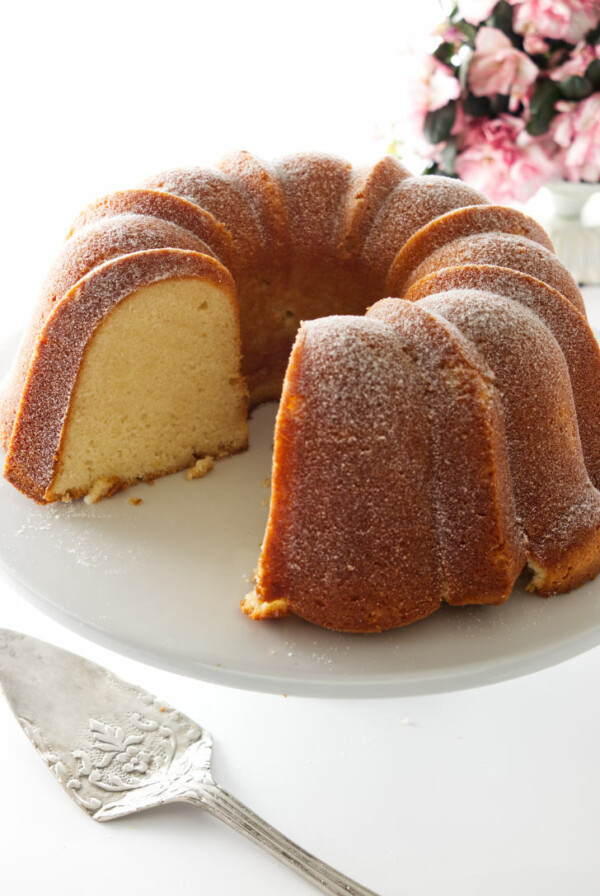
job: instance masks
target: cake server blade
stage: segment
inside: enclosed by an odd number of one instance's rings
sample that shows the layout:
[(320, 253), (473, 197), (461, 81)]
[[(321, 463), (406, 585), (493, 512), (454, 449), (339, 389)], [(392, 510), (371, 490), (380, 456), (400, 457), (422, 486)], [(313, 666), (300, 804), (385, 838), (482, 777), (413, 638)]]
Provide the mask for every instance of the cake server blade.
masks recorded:
[(71, 798), (96, 821), (107, 821), (176, 801), (188, 802), (206, 810), (240, 832), (329, 896), (377, 896), (311, 855), (270, 826), (214, 781), (210, 772), (212, 736), (190, 718), (139, 687), (127, 683), (95, 663), (43, 641), (10, 630), (0, 629), (0, 682), (14, 714), (34, 746)]

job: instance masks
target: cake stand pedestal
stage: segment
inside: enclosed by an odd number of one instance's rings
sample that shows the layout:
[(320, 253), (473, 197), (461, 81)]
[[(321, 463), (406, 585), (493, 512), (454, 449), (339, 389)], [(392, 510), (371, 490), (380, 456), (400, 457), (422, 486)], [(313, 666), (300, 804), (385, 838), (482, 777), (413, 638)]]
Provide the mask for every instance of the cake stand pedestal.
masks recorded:
[(552, 198), (554, 210), (551, 218), (545, 223), (554, 244), (557, 254), (580, 285), (600, 284), (600, 214), (595, 217), (586, 214), (589, 200), (596, 194), (600, 194), (600, 184), (575, 183), (564, 181), (548, 184), (547, 188)]

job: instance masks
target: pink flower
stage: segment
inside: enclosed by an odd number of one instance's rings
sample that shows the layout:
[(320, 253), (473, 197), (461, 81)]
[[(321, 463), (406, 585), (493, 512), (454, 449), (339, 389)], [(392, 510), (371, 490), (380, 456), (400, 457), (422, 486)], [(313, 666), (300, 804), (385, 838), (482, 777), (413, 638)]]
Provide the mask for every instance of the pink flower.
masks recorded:
[(431, 55), (422, 56), (417, 65), (417, 72), (414, 82), (411, 86), (411, 99), (410, 122), (415, 133), (422, 137), (423, 126), (427, 113), (443, 107), (451, 100), (459, 98), (460, 92), (460, 85), (452, 70)]
[(456, 45), (461, 45), (464, 41), (464, 36), (462, 32), (453, 25), (448, 26), (445, 22), (441, 27), (434, 32), (434, 34), (439, 35), (444, 42)]
[(532, 55), (547, 53), (550, 45), (537, 34), (531, 33), (526, 33), (524, 36), (524, 48), (527, 54)]
[(596, 93), (579, 103), (564, 103), (559, 107), (565, 109), (556, 116), (551, 124), (550, 131), (557, 144), (564, 149), (561, 158), (564, 178), (573, 181), (584, 181), (594, 183), (600, 181), (600, 93)]
[(461, 178), (483, 192), (495, 202), (505, 202), (515, 199), (525, 202), (545, 183), (557, 175), (556, 144), (546, 136), (539, 138), (530, 137), (526, 132), (524, 123), (521, 119), (508, 115), (501, 115), (498, 119), (473, 121), (465, 132), (463, 148), (456, 157), (455, 170)]
[(517, 32), (523, 34), (536, 34), (553, 39), (562, 39), (576, 45), (600, 20), (600, 0), (524, 0), (509, 0), (515, 6), (513, 25)]
[(535, 81), (539, 73), (538, 68), (528, 56), (514, 47), (508, 37), (500, 29), (482, 26), (477, 35), (475, 47), (468, 70), (468, 82), (471, 90), (475, 96), (510, 95), (510, 109), (515, 109), (531, 84)]
[(554, 80), (561, 81), (573, 75), (579, 76), (583, 76), (589, 64), (596, 59), (600, 57), (600, 48), (596, 46), (591, 46), (584, 42), (580, 42), (573, 50), (566, 62), (555, 69), (550, 73), (550, 77)]
[(428, 111), (433, 111), (443, 107), (451, 100), (457, 98), (460, 94), (460, 85), (452, 70), (432, 56), (427, 56), (419, 80), (421, 87), (421, 105)]
[(493, 9), (496, 4), (497, 0), (458, 0), (458, 6), (460, 13), (465, 20), (474, 25), (478, 25), (483, 21), (489, 17)]
[(460, 137), (464, 132), (466, 128), (468, 119), (463, 107), (462, 103), (457, 103), (456, 110), (455, 120), (451, 130), (451, 135)]

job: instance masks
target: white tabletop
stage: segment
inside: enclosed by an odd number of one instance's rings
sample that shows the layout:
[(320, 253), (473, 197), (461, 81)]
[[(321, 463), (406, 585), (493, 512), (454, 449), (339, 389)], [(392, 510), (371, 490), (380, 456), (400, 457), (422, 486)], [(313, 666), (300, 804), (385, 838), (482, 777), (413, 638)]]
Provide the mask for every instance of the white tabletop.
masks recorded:
[[(126, 679), (143, 685), (211, 730), (215, 739), (214, 774), (217, 781), (297, 842), (382, 895), (419, 894), (584, 896), (600, 893), (600, 852), (598, 848), (600, 792), (598, 751), (600, 724), (597, 684), (600, 679), (600, 649), (529, 677), (470, 691), (407, 699), (337, 701), (256, 694), (204, 683), (161, 671), (108, 651), (63, 628), (29, 605), (7, 578), (0, 579), (0, 625), (52, 641), (102, 663)], [(107, 825), (94, 824), (68, 799), (28, 743), (3, 699), (0, 703), (0, 822), (2, 833), (0, 876), (3, 894), (32, 894), (40, 892), (93, 896), (128, 892), (259, 896), (308, 896), (314, 889), (215, 819), (188, 806), (173, 806)], [(591, 321), (600, 327), (600, 289), (585, 291)]]

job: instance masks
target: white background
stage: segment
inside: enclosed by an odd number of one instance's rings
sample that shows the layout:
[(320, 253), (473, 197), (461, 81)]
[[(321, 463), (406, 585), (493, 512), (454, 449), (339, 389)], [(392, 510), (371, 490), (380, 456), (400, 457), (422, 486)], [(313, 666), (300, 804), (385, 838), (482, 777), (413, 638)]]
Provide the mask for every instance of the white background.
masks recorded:
[(436, 0), (403, 1), (369, 0), (359, 3), (316, 0), (268, 2), (157, 0), (108, 0), (94, 4), (58, 1), (50, 3), (11, 3), (3, 10), (0, 61), (3, 135), (0, 144), (0, 160), (3, 176), (0, 230), (5, 275), (0, 304), (0, 332), (9, 332), (26, 319), (43, 277), (75, 215), (88, 202), (111, 191), (131, 187), (150, 174), (177, 166), (210, 164), (231, 149), (247, 149), (267, 157), (302, 150), (334, 152), (354, 162), (375, 159), (385, 151), (390, 124), (402, 115), (406, 104), (405, 61), (407, 48), (421, 45), (440, 15)]
[[(18, 628), (78, 650), (158, 693), (212, 729), (217, 741), (216, 779), (305, 846), (386, 895), (591, 896), (600, 892), (598, 747), (600, 728), (597, 694), (600, 666), (598, 650), (558, 667), (517, 681), (448, 696), (365, 702), (297, 699), (230, 691), (147, 668), (83, 641), (27, 606), (9, 581), (0, 577), (0, 625)], [(151, 172), (180, 165), (207, 163), (232, 148), (246, 148), (268, 156), (300, 149), (331, 150), (355, 161), (377, 157), (385, 145), (374, 138), (406, 106), (400, 49), (424, 35), (438, 11), (433, 0), (352, 3), (303, 2), (291, 3), (110, 2), (13, 4), (3, 12), (0, 69), (3, 131), (0, 154), (4, 174), (0, 217), (4, 281), (0, 301), (0, 329), (5, 335), (25, 320), (44, 274), (76, 212), (96, 195), (132, 185)], [(29, 747), (2, 700), (0, 707), (0, 892), (8, 894), (38, 894), (204, 893), (210, 896), (306, 896), (314, 891), (215, 821), (185, 807), (104, 826), (92, 824), (63, 793)]]

